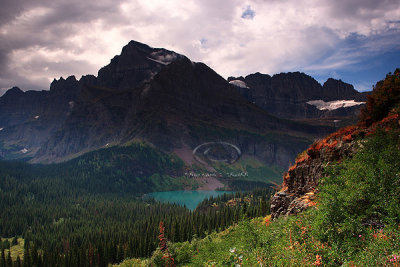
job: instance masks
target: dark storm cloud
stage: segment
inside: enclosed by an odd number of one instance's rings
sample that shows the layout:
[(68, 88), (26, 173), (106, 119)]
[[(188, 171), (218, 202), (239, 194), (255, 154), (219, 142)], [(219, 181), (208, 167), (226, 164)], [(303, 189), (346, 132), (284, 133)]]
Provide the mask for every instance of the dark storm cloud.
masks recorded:
[(332, 71), (364, 62), (365, 55), (384, 53), (387, 50), (399, 50), (399, 20), (400, 0), (283, 0), (250, 0), (246, 1), (234, 0), (217, 1), (211, 0), (175, 0), (115, 0), (84, 1), (76, 0), (2, 0), (0, 11), (0, 89), (17, 85), (23, 89), (48, 89), (50, 80), (61, 76), (76, 75), (78, 79), (83, 74), (95, 74), (100, 67), (108, 63), (110, 58), (119, 53), (123, 45), (132, 39), (147, 43), (152, 46), (165, 47), (186, 55), (195, 61), (203, 61), (224, 76), (243, 75), (258, 71), (272, 74), (277, 72), (307, 69), (317, 72)]
[(24, 10), (24, 1), (20, 0), (2, 0), (0, 11), (0, 26), (4, 24), (9, 22)]
[[(70, 60), (66, 62), (57, 62), (38, 56), (30, 60), (24, 65), (23, 73), (17, 72), (11, 72), (7, 70), (4, 72), (5, 76), (0, 78), (0, 89), (7, 89), (11, 87), (10, 84), (13, 81), (18, 81), (18, 84), (13, 84), (24, 90), (48, 90), (51, 81), (47, 77), (59, 78), (59, 73), (67, 73), (64, 78), (73, 74), (69, 71), (73, 70), (76, 73), (80, 73), (85, 74), (88, 69), (92, 69), (93, 67), (89, 62), (80, 60)], [(79, 79), (80, 75), (75, 78)]]
[[(69, 46), (70, 44), (62, 44), (67, 37), (72, 36), (89, 22), (96, 20), (101, 20), (106, 25), (113, 27), (123, 23), (127, 22), (125, 18), (119, 14), (119, 8), (118, 1), (69, 1), (65, 2), (59, 1), (26, 1), (29, 3), (33, 2), (38, 4), (35, 6), (30, 4), (30, 9), (34, 15), (34, 9), (43, 9), (44, 14), (35, 16), (24, 24), (10, 28), (18, 31), (6, 36), (6, 40), (1, 41), (6, 43), (5, 47), (12, 49), (17, 49), (27, 47), (34, 45), (45, 46), (56, 46), (60, 48)], [(26, 6), (23, 8), (14, 8), (19, 11), (14, 14), (14, 19), (18, 17), (23, 10), (27, 10)]]
[(7, 60), (7, 54), (8, 54), (7, 50), (0, 48), (0, 73), (3, 73), (5, 71)]
[[(119, 1), (82, 1), (78, 0), (68, 1), (37, 1), (3, 0), (0, 12), (0, 88), (17, 84), (25, 84), (31, 87), (37, 87), (36, 83), (29, 84), (22, 73), (17, 73), (19, 70), (15, 68), (10, 56), (17, 51), (42, 48), (50, 51), (55, 50), (63, 50), (73, 52), (78, 52), (83, 48), (78, 46), (75, 42), (70, 40), (80, 31), (84, 30), (90, 22), (97, 21), (101, 22), (105, 27), (115, 27), (127, 22), (126, 18), (120, 14)], [(66, 70), (73, 68), (81, 70), (83, 66), (91, 65), (87, 62), (82, 62), (79, 64), (50, 64), (45, 56), (40, 57), (38, 56), (33, 60), (26, 62), (24, 69), (39, 72), (41, 71), (41, 65), (46, 65), (49, 69), (61, 71)], [(43, 84), (46, 81), (42, 79)]]

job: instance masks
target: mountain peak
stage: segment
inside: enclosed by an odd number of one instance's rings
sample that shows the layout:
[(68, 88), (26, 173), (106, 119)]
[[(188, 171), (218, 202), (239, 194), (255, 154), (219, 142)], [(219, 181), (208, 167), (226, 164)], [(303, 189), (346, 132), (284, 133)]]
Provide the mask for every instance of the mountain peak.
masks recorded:
[(354, 89), (353, 85), (346, 83), (341, 80), (333, 79), (334, 78), (330, 78), (322, 85), (324, 93), (326, 99), (323, 100), (328, 100), (328, 101), (337, 99), (337, 96), (341, 96), (344, 98), (342, 99), (350, 100), (354, 100), (359, 94), (359, 92)]
[(146, 44), (133, 40), (131, 40), (128, 44), (123, 47), (121, 55), (125, 53), (128, 53), (134, 50), (143, 51), (141, 52), (148, 53), (152, 53), (150, 52), (154, 49), (153, 48)]
[(22, 95), (24, 92), (18, 87), (12, 87), (11, 89), (7, 90), (3, 97), (6, 98), (8, 97)]
[(135, 88), (142, 85), (144, 83), (149, 81), (163, 68), (177, 59), (185, 57), (172, 51), (161, 48), (153, 48), (145, 44), (135, 41), (131, 41), (125, 46), (124, 46), (120, 55), (116, 56), (111, 60), (110, 64), (100, 69), (98, 73), (98, 84), (104, 87), (112, 88), (122, 90)]

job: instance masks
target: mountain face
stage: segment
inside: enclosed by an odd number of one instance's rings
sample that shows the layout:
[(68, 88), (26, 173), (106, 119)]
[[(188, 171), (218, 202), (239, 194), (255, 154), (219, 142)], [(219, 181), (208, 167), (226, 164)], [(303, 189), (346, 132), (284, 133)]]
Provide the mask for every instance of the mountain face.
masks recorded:
[(167, 65), (176, 60), (184, 58), (185, 57), (172, 51), (160, 48), (152, 48), (139, 42), (131, 41), (128, 45), (123, 48), (120, 56), (116, 56), (111, 60), (110, 64), (100, 69), (98, 73), (97, 84), (102, 87), (111, 88), (122, 90), (130, 89), (141, 86), (146, 82), (151, 80), (151, 78)]
[(307, 125), (274, 117), (242, 96), (235, 87), (204, 64), (192, 62), (184, 56), (161, 48), (152, 48), (144, 44), (132, 41), (122, 49), (121, 55), (114, 57), (108, 65), (99, 70), (98, 76), (88, 75), (78, 80), (73, 76), (52, 81), (49, 91), (31, 91), (23, 92), (17, 88), (10, 89), (0, 100), (0, 154), (5, 159), (26, 158), (33, 162), (41, 162), (45, 163), (62, 161), (96, 149), (139, 141), (144, 141), (167, 152), (175, 152), (189, 167), (195, 162), (192, 151), (201, 144), (209, 142), (225, 142), (239, 147), (242, 156), (251, 157), (268, 165), (283, 168), (315, 138), (330, 132), (332, 128)]
[[(360, 106), (366, 99), (366, 95), (355, 90), (353, 86), (344, 82), (330, 78), (321, 86), (315, 79), (303, 73), (296, 72), (292, 73), (283, 73), (272, 76), (260, 73), (250, 74), (244, 78), (242, 77), (237, 78), (233, 77), (228, 78), (229, 82), (237, 87), (242, 96), (271, 114), (282, 118), (293, 119), (327, 118), (338, 117), (354, 116), (358, 114)], [(313, 100), (319, 100), (326, 104), (325, 106), (336, 104), (335, 108), (329, 108), (329, 109), (314, 105)], [(348, 102), (343, 100), (355, 100), (356, 103)], [(341, 104), (336, 102), (342, 100)]]

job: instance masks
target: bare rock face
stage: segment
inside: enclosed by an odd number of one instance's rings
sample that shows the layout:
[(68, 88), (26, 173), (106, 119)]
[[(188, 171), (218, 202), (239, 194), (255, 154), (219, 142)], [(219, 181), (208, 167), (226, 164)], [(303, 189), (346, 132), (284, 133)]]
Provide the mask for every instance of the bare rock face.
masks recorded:
[(355, 100), (358, 102), (365, 102), (367, 94), (356, 91), (352, 85), (339, 80), (329, 78), (322, 86), (312, 77), (300, 72), (291, 72), (287, 73), (282, 73), (272, 76), (259, 73), (251, 74), (245, 77), (229, 77), (228, 81), (237, 87), (240, 94), (256, 105), (268, 112), (278, 117), (290, 119), (305, 119), (316, 118), (356, 116), (360, 110), (360, 106), (349, 108), (343, 108), (338, 111), (319, 110), (314, 106), (307, 103), (308, 101), (315, 100), (331, 101), (340, 100)]
[(178, 59), (184, 58), (184, 56), (168, 50), (160, 48), (153, 48), (141, 43), (134, 41), (130, 41), (122, 50), (121, 55), (115, 57), (111, 60), (110, 64), (100, 69), (98, 73), (98, 85), (103, 87), (114, 88), (121, 90), (134, 88), (144, 84), (144, 82), (148, 81), (162, 69), (167, 65)]
[(291, 167), (285, 176), (284, 179), (283, 189), (274, 195), (271, 202), (271, 216), (273, 219), (283, 215), (295, 214), (315, 204), (315, 196), (318, 186), (318, 182), (322, 177), (324, 168), (330, 163), (336, 162), (347, 156), (352, 156), (355, 152), (355, 146), (353, 142), (338, 141), (335, 139), (326, 146), (317, 151), (313, 148), (308, 149), (304, 158), (298, 159), (295, 165)]
[(339, 100), (337, 99), (346, 100), (351, 100), (358, 99), (362, 101), (366, 101), (366, 97), (363, 98), (363, 94), (360, 93), (354, 89), (353, 85), (344, 82), (340, 80), (332, 79), (334, 78), (329, 78), (323, 85), (322, 89), (323, 91), (323, 98), (322, 100), (328, 101)]

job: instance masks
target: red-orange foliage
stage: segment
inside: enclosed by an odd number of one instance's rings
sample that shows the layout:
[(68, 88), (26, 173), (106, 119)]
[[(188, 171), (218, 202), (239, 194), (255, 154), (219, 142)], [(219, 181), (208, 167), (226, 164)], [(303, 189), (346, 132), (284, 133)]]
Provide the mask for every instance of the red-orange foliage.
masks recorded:
[(302, 163), (309, 160), (310, 158), (308, 154), (308, 153), (307, 149), (306, 151), (304, 151), (298, 155), (295, 162), (298, 164)]
[(400, 117), (398, 113), (389, 113), (389, 115), (380, 121), (379, 124), (384, 125), (390, 124), (394, 122), (400, 118), (398, 117)]
[(316, 261), (313, 263), (317, 266), (320, 266), (322, 263), (322, 257), (320, 255), (316, 255)]
[(290, 167), (288, 171), (288, 172), (292, 172), (295, 168), (296, 170), (297, 164), (297, 163), (296, 163)]
[(357, 125), (352, 125), (340, 129), (337, 131), (331, 134), (322, 140), (318, 141), (311, 146), (308, 150), (308, 153), (311, 154), (314, 152), (319, 151), (324, 148), (333, 149), (336, 147), (339, 142), (339, 140), (347, 141), (352, 140), (354, 136), (359, 135), (361, 132), (361, 126)]
[(315, 147), (315, 150), (319, 151), (320, 150), (324, 147), (325, 142), (325, 138), (324, 140), (318, 142)]
[(338, 142), (339, 141), (335, 140), (334, 141), (328, 144), (327, 143), (327, 147), (331, 149), (335, 148), (338, 143)]
[(167, 239), (165, 237), (165, 229), (163, 221), (160, 221), (159, 227), (159, 231), (160, 233), (158, 237), (159, 237), (159, 247), (162, 252), (164, 252), (168, 250), (167, 243)]
[(352, 135), (350, 134), (346, 135), (341, 139), (345, 142), (348, 141), (350, 141), (352, 140)]
[(351, 135), (355, 135), (359, 134), (360, 127), (357, 125), (353, 125), (349, 126), (342, 128), (328, 136), (326, 139), (330, 140), (335, 139), (339, 139), (344, 136)]
[(166, 237), (165, 236), (165, 229), (163, 221), (160, 221), (159, 228), (160, 233), (158, 237), (159, 237), (159, 244), (160, 252), (161, 250), (164, 254), (162, 257), (162, 258), (165, 262), (165, 266), (168, 267), (175, 267), (174, 259), (170, 254), (168, 250), (167, 241)]
[(302, 163), (306, 161), (310, 158), (308, 155), (306, 155), (301, 157), (295, 162), (298, 163)]
[(317, 205), (317, 203), (313, 201), (310, 201), (308, 204), (309, 207), (312, 207)]
[(272, 222), (270, 220), (270, 216), (268, 216), (265, 220), (265, 225), (267, 229), (270, 224)]

